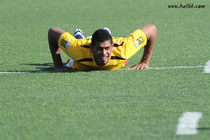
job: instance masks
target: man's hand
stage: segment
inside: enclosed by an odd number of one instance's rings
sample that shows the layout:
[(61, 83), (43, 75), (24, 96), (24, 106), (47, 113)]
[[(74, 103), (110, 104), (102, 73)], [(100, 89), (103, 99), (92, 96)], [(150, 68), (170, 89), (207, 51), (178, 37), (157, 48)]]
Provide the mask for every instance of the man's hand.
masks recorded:
[(78, 71), (74, 69), (69, 67), (59, 66), (60, 67), (55, 67), (55, 71), (58, 72), (74, 72)]
[(58, 72), (64, 72), (65, 71), (64, 66), (56, 67), (55, 65), (55, 71)]
[(147, 69), (149, 67), (148, 63), (142, 62), (141, 62), (137, 63), (137, 64), (133, 66), (128, 68), (130, 70), (136, 69), (137, 70)]

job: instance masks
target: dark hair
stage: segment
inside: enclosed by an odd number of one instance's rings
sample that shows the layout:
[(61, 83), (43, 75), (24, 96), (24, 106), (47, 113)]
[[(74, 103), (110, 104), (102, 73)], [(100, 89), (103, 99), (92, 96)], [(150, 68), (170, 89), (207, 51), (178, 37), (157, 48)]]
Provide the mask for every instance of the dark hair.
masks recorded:
[(91, 45), (94, 46), (97, 44), (95, 43), (103, 42), (109, 40), (111, 41), (111, 45), (112, 43), (112, 36), (111, 35), (107, 30), (103, 29), (99, 29), (95, 31), (92, 36), (92, 41)]

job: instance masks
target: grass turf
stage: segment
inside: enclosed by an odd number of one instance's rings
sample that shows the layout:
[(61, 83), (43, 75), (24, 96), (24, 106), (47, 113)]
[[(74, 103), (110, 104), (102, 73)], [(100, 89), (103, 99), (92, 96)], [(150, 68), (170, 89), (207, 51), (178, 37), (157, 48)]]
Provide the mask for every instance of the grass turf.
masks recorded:
[[(209, 139), (209, 119), (210, 113), (209, 109), (210, 89), (209, 84), (210, 80), (209, 75), (202, 73), (202, 68), (192, 69), (125, 71), (102, 71), (67, 73), (38, 73), (16, 74), (1, 74), (0, 77), (0, 139), (149, 139)], [(114, 36), (120, 36), (124, 37), (137, 28), (149, 23), (157, 25), (158, 31), (156, 45), (150, 66), (157, 67), (187, 65), (204, 65), (209, 59), (209, 52), (210, 52), (208, 39), (210, 36), (209, 32), (210, 27), (209, 23), (209, 2), (204, 0), (198, 2), (190, 1), (185, 2), (176, 0), (172, 3), (168, 0), (160, 1), (117, 0), (113, 1), (107, 0), (95, 1), (97, 0), (61, 1), (47, 0), (43, 1), (21, 0), (17, 1), (11, 0), (12, 1), (1, 0), (0, 11), (1, 36), (0, 45), (1, 49), (0, 56), (0, 71), (39, 71), (52, 69), (52, 62), (48, 47), (47, 38), (47, 32), (48, 28), (57, 26), (72, 33), (76, 28), (80, 28), (89, 36), (94, 30), (105, 26), (110, 28)], [(176, 136), (175, 133), (178, 120), (182, 113), (188, 111), (193, 111), (202, 112), (203, 116), (199, 124), (199, 133), (194, 136)], [(169, 4), (191, 3), (198, 4), (206, 4), (206, 9), (171, 9), (167, 8)], [(142, 50), (128, 61), (130, 66), (139, 61)], [(62, 58), (66, 61), (67, 57), (63, 53)]]

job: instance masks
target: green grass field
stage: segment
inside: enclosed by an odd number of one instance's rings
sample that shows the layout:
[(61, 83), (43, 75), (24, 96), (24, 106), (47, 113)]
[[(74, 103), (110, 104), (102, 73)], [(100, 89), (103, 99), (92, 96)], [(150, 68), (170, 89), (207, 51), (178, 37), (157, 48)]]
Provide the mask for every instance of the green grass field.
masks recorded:
[[(130, 139), (143, 140), (172, 140), (208, 140), (210, 136), (210, 75), (203, 72), (203, 68), (183, 69), (171, 69), (157, 70), (153, 69), (125, 71), (127, 70), (61, 73), (41, 72), (52, 70), (53, 66), (47, 39), (47, 32), (50, 27), (59, 27), (71, 33), (77, 28), (82, 29), (86, 36), (91, 34), (98, 28), (109, 27), (115, 37), (126, 37), (129, 33), (146, 24), (155, 24), (158, 30), (156, 43), (150, 66), (155, 67), (196, 66), (203, 66), (210, 58), (210, 45), (209, 41), (210, 35), (210, 1), (204, 0), (112, 0), (64, 0), (60, 1), (52, 0), (0, 0), (0, 72), (26, 71), (30, 73), (16, 73), (0, 74), (0, 140), (77, 140), (81, 139), (96, 140), (126, 140)], [(202, 112), (203, 115), (199, 122), (197, 135), (176, 135), (178, 120), (184, 112)], [(189, 3), (206, 5), (204, 9), (192, 8), (168, 8), (169, 4), (185, 4)], [(141, 60), (142, 49), (127, 62), (129, 67)], [(62, 57), (65, 62), (69, 58), (62, 52)]]

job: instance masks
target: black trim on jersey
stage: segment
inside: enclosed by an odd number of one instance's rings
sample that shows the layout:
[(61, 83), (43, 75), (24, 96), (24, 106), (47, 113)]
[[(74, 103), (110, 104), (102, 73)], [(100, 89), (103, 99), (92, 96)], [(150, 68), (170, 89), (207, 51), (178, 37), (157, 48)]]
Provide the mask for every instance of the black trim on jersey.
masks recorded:
[(87, 61), (93, 61), (93, 59), (91, 58), (86, 58), (78, 60), (78, 62)]
[(111, 56), (111, 59), (117, 59), (122, 60), (126, 60), (126, 59), (116, 56)]
[(116, 43), (115, 42), (114, 47), (118, 47), (123, 45), (124, 43), (123, 41), (120, 45)]
[(90, 48), (90, 45), (82, 45), (84, 46), (80, 46), (86, 48)]
[[(123, 42), (120, 44), (114, 43), (114, 47), (118, 47), (123, 45), (125, 43)], [(80, 46), (86, 48), (90, 48), (90, 45), (82, 45), (84, 46)]]
[[(91, 58), (85, 58), (83, 59), (77, 60), (78, 62), (89, 61), (89, 62), (94, 60)], [(120, 60), (126, 60), (126, 59), (116, 56), (111, 56), (112, 61), (113, 59), (117, 60), (115, 59)]]

